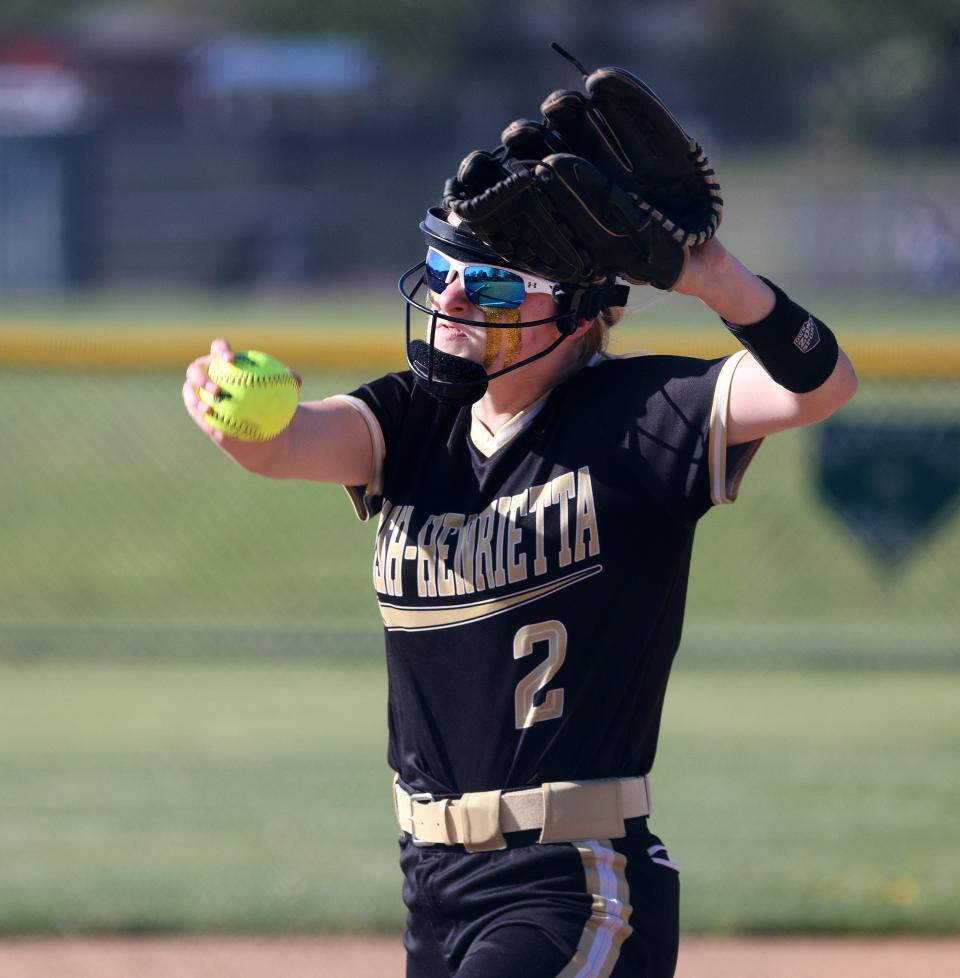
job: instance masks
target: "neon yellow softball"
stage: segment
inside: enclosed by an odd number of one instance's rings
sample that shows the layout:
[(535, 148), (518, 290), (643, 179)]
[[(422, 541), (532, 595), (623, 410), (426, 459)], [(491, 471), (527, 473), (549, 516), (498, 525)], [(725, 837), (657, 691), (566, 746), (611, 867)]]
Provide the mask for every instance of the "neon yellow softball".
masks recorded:
[(247, 441), (267, 440), (276, 437), (289, 425), (297, 408), (299, 397), (299, 384), (295, 376), (282, 362), (267, 354), (256, 350), (235, 353), (231, 363), (214, 356), (208, 367), (208, 375), (221, 390), (215, 395), (203, 389), (197, 391), (201, 400), (211, 407), (204, 418), (211, 426), (238, 440)]

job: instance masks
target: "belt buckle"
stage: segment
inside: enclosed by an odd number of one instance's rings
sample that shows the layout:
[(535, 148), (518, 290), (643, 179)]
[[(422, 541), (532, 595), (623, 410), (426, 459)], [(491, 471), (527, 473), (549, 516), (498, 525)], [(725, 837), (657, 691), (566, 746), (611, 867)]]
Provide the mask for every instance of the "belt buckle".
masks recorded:
[(436, 800), (432, 794), (428, 792), (411, 793), (408, 796), (411, 803), (411, 814), (408, 818), (410, 825), (409, 833), (412, 845), (419, 848), (429, 847), (435, 845), (435, 843), (421, 839), (416, 835), (412, 804), (422, 804), (432, 802)]

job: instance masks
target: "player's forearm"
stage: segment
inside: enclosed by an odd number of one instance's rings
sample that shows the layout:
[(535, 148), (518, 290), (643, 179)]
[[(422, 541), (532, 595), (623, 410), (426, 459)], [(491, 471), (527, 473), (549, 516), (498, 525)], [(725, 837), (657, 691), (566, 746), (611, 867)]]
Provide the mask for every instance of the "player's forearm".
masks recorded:
[(299, 404), (296, 413), (287, 428), (275, 438), (262, 442), (245, 442), (226, 437), (220, 444), (220, 448), (240, 465), (249, 471), (265, 477), (279, 479), (302, 479), (316, 481), (338, 481), (334, 478), (325, 478), (326, 473), (322, 471), (322, 460), (330, 457), (330, 451), (324, 449), (324, 442), (330, 439), (329, 426), (314, 412), (311, 401)]
[(276, 478), (283, 477), (276, 474), (283, 466), (283, 460), (292, 449), (291, 425), (275, 438), (265, 441), (243, 441), (224, 435), (214, 439), (219, 448), (242, 467), (255, 474)]
[(265, 442), (253, 443), (224, 439), (219, 446), (244, 468), (259, 475), (277, 479), (294, 479), (346, 485), (365, 485), (371, 477), (372, 460), (370, 436), (361, 417), (353, 409), (334, 399), (323, 401), (300, 402), (288, 427), (277, 437)]

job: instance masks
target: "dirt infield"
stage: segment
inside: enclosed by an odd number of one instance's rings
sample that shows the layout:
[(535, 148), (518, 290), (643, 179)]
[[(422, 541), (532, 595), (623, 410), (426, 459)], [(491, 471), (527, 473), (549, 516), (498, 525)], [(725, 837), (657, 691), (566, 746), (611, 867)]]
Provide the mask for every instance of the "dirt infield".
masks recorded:
[[(0, 974), (5, 978), (197, 978), (398, 978), (403, 975), (403, 952), (398, 938), (206, 938), (174, 939), (115, 938), (0, 941)], [(690, 938), (683, 941), (677, 978), (913, 978), (944, 978), (960, 974), (960, 939), (791, 939)]]

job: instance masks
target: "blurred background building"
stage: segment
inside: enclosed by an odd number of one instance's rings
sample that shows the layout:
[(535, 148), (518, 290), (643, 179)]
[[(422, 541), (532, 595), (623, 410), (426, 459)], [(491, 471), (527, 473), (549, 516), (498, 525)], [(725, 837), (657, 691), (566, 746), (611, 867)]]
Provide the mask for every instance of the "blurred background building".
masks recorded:
[(538, 115), (537, 99), (552, 88), (578, 85), (576, 74), (548, 48), (557, 39), (588, 65), (627, 64), (652, 84), (708, 149), (723, 179), (737, 173), (737, 155), (782, 162), (753, 175), (751, 192), (736, 196), (741, 224), (766, 224), (772, 261), (821, 289), (954, 289), (960, 281), (960, 204), (931, 157), (947, 161), (960, 143), (958, 6), (951, 2), (809, 0), (802, 10), (782, 0), (610, 1), (597, 10), (578, 0), (468, 2), (451, 6), (425, 0), (378, 4), (219, 1), (202, 7), (182, 2), (107, 3), (81, 0), (42, 5), (9, 0), (0, 14), (0, 285), (11, 290), (163, 283), (218, 287), (269, 284), (307, 286), (364, 267), (397, 270), (408, 257), (413, 235), (405, 235), (464, 153), (490, 142), (511, 118)]

